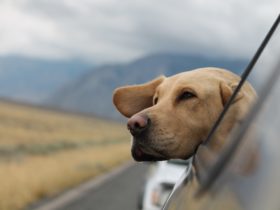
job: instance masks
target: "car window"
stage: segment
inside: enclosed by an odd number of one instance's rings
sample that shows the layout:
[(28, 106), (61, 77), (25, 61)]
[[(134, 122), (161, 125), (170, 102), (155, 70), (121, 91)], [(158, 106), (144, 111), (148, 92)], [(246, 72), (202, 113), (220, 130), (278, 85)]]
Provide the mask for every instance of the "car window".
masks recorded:
[(264, 88), (268, 90), (272, 88), (270, 91), (265, 91), (261, 94), (265, 100), (258, 102), (253, 111), (248, 117), (250, 121), (232, 137), (233, 141), (239, 138), (242, 139), (235, 149), (234, 154), (221, 174), (216, 180), (211, 189), (214, 192), (215, 198), (214, 202), (208, 202), (207, 208), (216, 210), (223, 209), (222, 206), (229, 205), (228, 209), (266, 209), (275, 210), (279, 209), (280, 203), (279, 197), (280, 191), (280, 184), (278, 180), (280, 176), (280, 166), (278, 162), (280, 155), (279, 127), (280, 123), (280, 109), (277, 107), (280, 101), (280, 62), (279, 62)]
[[(275, 69), (278, 64), (280, 55), (280, 27), (278, 27), (279, 23), (280, 16), (279, 15), (273, 26), (275, 26), (275, 30), (273, 31), (273, 35), (264, 49), (261, 55), (254, 66), (254, 67), (248, 76), (248, 79), (253, 86), (257, 93), (258, 97), (256, 103), (261, 103), (264, 99), (261, 95), (264, 90), (266, 85), (268, 85), (270, 77), (274, 74)], [(228, 139), (224, 145), (225, 149), (222, 149), (220, 153), (216, 153), (216, 157), (213, 158), (213, 163), (208, 167), (210, 167), (217, 162), (217, 159), (221, 159), (221, 153), (224, 153), (226, 149), (232, 145), (232, 139), (228, 137)], [(206, 147), (201, 147), (198, 151), (196, 156), (198, 160), (202, 156), (208, 155), (207, 157), (214, 155), (208, 150), (206, 144)], [(235, 130), (239, 130), (245, 120), (243, 120), (240, 124), (236, 125), (236, 127), (230, 135), (235, 135)], [(208, 169), (203, 176), (210, 176)], [(268, 93), (264, 93), (264, 97)], [(255, 104), (252, 104), (252, 109), (253, 107)], [(225, 117), (226, 119), (227, 114), (226, 112)], [(222, 120), (220, 124), (224, 123)], [(251, 109), (248, 113), (250, 114)]]
[[(227, 140), (227, 138), (224, 139), (223, 148), (219, 148), (219, 151), (212, 152), (207, 145), (211, 144), (211, 140), (222, 126), (225, 120), (231, 113), (229, 112), (234, 102), (234, 97), (238, 98), (238, 88), (242, 88), (243, 84), (243, 80), (248, 80), (252, 85), (256, 91), (257, 95), (259, 95), (261, 90), (262, 90), (268, 79), (271, 74), (273, 67), (278, 63), (278, 57), (280, 53), (280, 30), (278, 26), (280, 17), (278, 16), (277, 20), (276, 20), (250, 62), (247, 67), (241, 76), (241, 80), (232, 96), (230, 100), (226, 105), (218, 120), (214, 125), (207, 138), (205, 144), (199, 147), (196, 156), (195, 160), (198, 167), (202, 163), (205, 170), (199, 170), (200, 172), (199, 176), (203, 179), (208, 176), (208, 169), (212, 167), (220, 157), (220, 154), (224, 152), (224, 148), (227, 148), (232, 142)], [(238, 129), (241, 126), (243, 121), (239, 121), (232, 130)], [(202, 160), (207, 158), (207, 163)], [(251, 104), (252, 107), (255, 104)], [(231, 100), (233, 103), (230, 104)], [(249, 110), (250, 113), (250, 107)]]
[[(216, 188), (224, 186), (222, 191), (217, 190), (217, 199), (213, 200), (213, 198), (204, 195), (200, 197), (199, 202), (190, 202), (197, 200), (194, 194), (190, 195), (188, 192), (192, 186), (187, 185), (187, 182), (194, 177), (183, 177), (177, 185), (177, 191), (175, 190), (165, 208), (166, 209), (186, 209), (186, 207), (193, 209), (205, 209), (207, 204), (207, 209), (223, 209), (227, 208), (232, 209), (252, 209), (244, 207), (246, 200), (251, 200), (246, 196), (241, 196), (247, 194), (245, 185), (239, 184), (234, 184), (235, 180), (231, 177), (235, 176), (239, 177), (240, 176), (244, 178), (243, 182), (252, 178), (249, 176), (243, 176), (247, 173), (254, 177), (255, 172), (248, 170), (246, 173), (246, 170), (238, 174), (238, 171), (231, 170), (231, 168), (236, 168), (236, 164), (242, 166), (246, 163), (246, 155), (247, 153), (247, 158), (256, 155), (256, 159), (260, 153), (261, 155), (259, 165), (266, 163), (268, 164), (266, 156), (261, 154), (261, 152), (253, 155), (248, 148), (254, 148), (250, 147), (251, 143), (246, 144), (243, 142), (252, 142), (256, 137), (258, 132), (262, 132), (262, 136), (268, 135), (268, 132), (264, 133), (263, 131), (267, 131), (270, 124), (269, 120), (273, 115), (273, 107), (280, 102), (273, 101), (272, 103), (271, 98), (279, 98), (279, 92), (272, 92), (267, 100), (267, 104), (270, 104), (272, 109), (265, 109), (266, 111), (261, 111), (258, 119), (258, 123), (254, 123), (250, 122), (250, 129), (254, 135), (248, 135), (242, 143), (244, 143), (243, 149), (236, 152), (234, 156), (235, 161), (231, 162), (231, 165), (228, 170), (224, 171), (219, 181), (215, 184)], [(267, 84), (269, 78), (272, 74), (273, 71), (278, 72), (274, 69), (278, 69), (279, 72), (280, 67), (277, 63), (280, 56), (280, 33), (279, 28), (277, 28), (272, 38), (259, 59), (256, 64), (252, 73), (248, 79), (254, 86), (258, 94), (260, 94)], [(207, 150), (207, 147), (199, 147), (197, 157), (199, 153), (206, 155), (211, 158), (211, 151)], [(212, 165), (209, 165), (209, 169), (214, 167), (219, 157), (219, 155), (213, 158)], [(206, 170), (201, 179), (207, 180), (207, 177), (210, 171)], [(279, 108), (275, 120), (275, 125), (279, 125)], [(226, 185), (220, 180), (228, 180), (230, 184)], [(259, 176), (264, 179), (259, 183), (265, 183), (264, 176)], [(275, 135), (277, 134), (277, 128), (273, 128)], [(257, 104), (263, 99), (259, 98)], [(209, 202), (213, 204), (211, 208), (210, 207)], [(279, 90), (279, 80), (277, 86)], [(243, 189), (237, 187), (244, 186)], [(257, 209), (265, 209), (263, 208), (254, 208)], [(262, 118), (266, 118), (265, 122)], [(268, 146), (263, 148), (269, 148), (269, 144)], [(253, 180), (250, 184), (254, 184)], [(231, 146), (226, 144), (226, 147)], [(236, 188), (236, 191), (231, 189)], [(257, 115), (259, 112), (253, 114)], [(278, 144), (278, 151), (280, 149)], [(253, 195), (252, 198), (256, 198)]]

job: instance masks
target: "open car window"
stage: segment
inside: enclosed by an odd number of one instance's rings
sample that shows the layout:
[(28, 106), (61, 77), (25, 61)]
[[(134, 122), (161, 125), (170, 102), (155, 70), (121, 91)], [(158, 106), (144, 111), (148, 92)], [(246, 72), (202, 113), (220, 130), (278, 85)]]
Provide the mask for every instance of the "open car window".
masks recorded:
[[(259, 48), (249, 64), (247, 69), (243, 73), (242, 77), (246, 74), (249, 69), (252, 62), (257, 59), (254, 65), (246, 78), (253, 86), (257, 93), (258, 97), (256, 104), (253, 103), (248, 115), (254, 115), (257, 113), (252, 113), (258, 110), (253, 110), (254, 106), (263, 102), (268, 94), (270, 90), (266, 90), (266, 86), (270, 85), (271, 81), (270, 80), (273, 76), (278, 64), (280, 55), (280, 27), (278, 26), (280, 21), (280, 14), (277, 19), (268, 33), (263, 42)], [(222, 152), (215, 154), (217, 156), (213, 158), (213, 162), (207, 167), (212, 169), (208, 170), (202, 175), (202, 185), (209, 185), (215, 180), (210, 180), (216, 178), (218, 174), (223, 168), (222, 164), (225, 165), (230, 151), (232, 147), (237, 146), (238, 142), (242, 140), (241, 138), (235, 138), (238, 131), (247, 123), (252, 123), (245, 119), (240, 124), (236, 126), (235, 130), (230, 134), (228, 139), (224, 145), (225, 149), (219, 150)], [(207, 144), (206, 147), (201, 147), (198, 151), (196, 156), (198, 160), (204, 152), (211, 153), (207, 149)], [(259, 58), (255, 58), (258, 53), (259, 53)], [(222, 124), (224, 120), (220, 120), (220, 124)], [(226, 111), (224, 118), (228, 115)], [(207, 188), (209, 186), (202, 186), (203, 188)], [(211, 168), (215, 165), (215, 169)], [(220, 125), (216, 126), (219, 128)], [(233, 93), (233, 98), (235, 93)], [(229, 108), (227, 111), (230, 109), (230, 105)], [(208, 140), (211, 141), (211, 138)], [(239, 82), (242, 83), (242, 81)], [(262, 92), (265, 91), (265, 93)]]
[[(196, 200), (194, 194), (189, 199), (189, 191), (191, 186), (188, 186), (188, 180), (193, 178), (186, 176), (181, 179), (164, 209), (185, 209), (188, 207), (191, 209), (206, 209), (206, 204), (208, 209), (252, 209), (253, 204), (257, 207), (258, 203), (251, 200), (260, 198), (265, 195), (260, 189), (263, 184), (271, 181), (263, 176), (264, 172), (262, 165), (268, 163), (274, 158), (267, 158), (267, 154), (263, 154), (262, 147), (267, 148), (263, 150), (271, 150), (271, 145), (275, 145), (278, 150), (280, 149), (280, 143), (275, 143), (275, 136), (277, 136), (277, 127), (280, 123), (279, 108), (275, 112), (275, 118), (273, 112), (273, 107), (277, 107), (279, 103), (280, 92), (275, 90), (280, 90), (278, 75), (274, 73), (280, 71), (280, 67), (278, 63), (280, 56), (280, 30), (277, 26), (273, 35), (261, 56), (257, 61), (248, 79), (254, 87), (259, 95), (267, 94), (266, 107), (257, 109), (251, 111), (250, 115), (259, 119), (255, 120), (247, 120), (247, 128), (243, 130), (242, 141), (234, 139), (235, 134), (232, 135), (232, 140), (242, 142), (242, 146), (238, 145), (237, 150), (231, 154), (234, 157), (229, 158), (225, 168), (217, 167), (217, 162), (221, 161), (222, 157), (232, 145), (226, 144), (224, 149), (214, 160), (207, 171), (202, 175), (202, 188), (199, 192), (210, 190), (209, 187), (215, 182), (213, 189), (222, 188), (223, 190), (217, 190), (217, 198), (216, 202), (204, 198), (202, 202), (198, 197), (197, 202), (194, 206), (190, 206), (190, 200)], [(251, 171), (238, 171), (232, 170), (232, 168), (238, 168), (236, 165), (240, 166), (249, 164), (253, 156), (260, 161), (251, 162), (252, 165), (256, 164)], [(260, 195), (252, 194), (250, 198), (248, 190), (252, 185), (256, 185), (256, 191)], [(206, 145), (198, 149), (197, 157), (201, 153), (209, 152)], [(272, 85), (270, 80), (272, 76), (276, 83), (273, 87), (266, 89), (270, 92), (262, 93), (267, 86)], [(271, 141), (266, 147), (264, 141), (266, 135), (272, 135)], [(213, 167), (215, 170), (219, 169), (220, 177), (210, 174)], [(264, 99), (260, 97), (255, 105), (256, 107)], [(274, 117), (274, 128), (271, 128), (270, 121)], [(277, 168), (274, 163), (275, 170), (279, 170), (279, 165)], [(253, 178), (258, 174), (259, 179)], [(274, 204), (277, 203), (277, 199), (274, 199)], [(248, 187), (243, 183), (248, 182)], [(235, 177), (243, 177), (239, 180)], [(273, 188), (272, 193), (277, 191)], [(257, 209), (268, 209), (266, 208), (254, 208)], [(270, 168), (272, 173), (273, 168)], [(271, 183), (267, 185), (272, 186)], [(260, 139), (258, 136), (262, 136)], [(253, 148), (251, 153), (251, 148)], [(252, 205), (247, 204), (252, 203)]]
[[(273, 68), (274, 69), (260, 93), (261, 98), (253, 108), (245, 123), (230, 139), (235, 145), (229, 147), (228, 153), (230, 157), (220, 174), (215, 179), (211, 186), (204, 189), (200, 192), (202, 197), (207, 197), (211, 192), (211, 200), (208, 199), (207, 205), (207, 209), (211, 209), (215, 210), (224, 209), (226, 205), (228, 209), (242, 210), (253, 209), (263, 209), (278, 210), (280, 205), (279, 195), (280, 193), (280, 184), (278, 180), (280, 176), (280, 166), (278, 161), (280, 157), (279, 124), (280, 126), (280, 110), (278, 106), (280, 99), (280, 62)], [(211, 181), (212, 177), (204, 181)], [(197, 201), (201, 200), (198, 197)], [(198, 209), (205, 209), (205, 207)], [(225, 158), (225, 156), (220, 159)]]

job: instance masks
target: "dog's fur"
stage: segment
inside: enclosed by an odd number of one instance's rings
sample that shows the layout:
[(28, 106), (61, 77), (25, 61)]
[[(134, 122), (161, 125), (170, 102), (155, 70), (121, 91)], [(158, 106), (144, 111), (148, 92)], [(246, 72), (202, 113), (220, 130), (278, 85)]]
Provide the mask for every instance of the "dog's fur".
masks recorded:
[[(139, 161), (154, 160), (164, 160), (174, 158), (186, 159), (193, 155), (198, 147), (205, 139), (209, 131), (223, 109), (225, 104), (229, 99), (234, 89), (240, 80), (240, 77), (227, 70), (208, 67), (185, 72), (169, 77), (162, 76), (142, 85), (135, 85), (122, 87), (115, 90), (113, 97), (113, 102), (120, 113), (129, 118), (134, 117), (145, 116), (149, 121), (148, 128), (140, 135), (133, 135), (132, 154), (135, 160)], [(246, 82), (237, 96), (230, 108), (223, 122), (214, 136), (209, 145), (212, 151), (219, 151), (223, 145), (226, 138), (234, 125), (242, 120), (256, 97), (256, 93), (250, 84)]]

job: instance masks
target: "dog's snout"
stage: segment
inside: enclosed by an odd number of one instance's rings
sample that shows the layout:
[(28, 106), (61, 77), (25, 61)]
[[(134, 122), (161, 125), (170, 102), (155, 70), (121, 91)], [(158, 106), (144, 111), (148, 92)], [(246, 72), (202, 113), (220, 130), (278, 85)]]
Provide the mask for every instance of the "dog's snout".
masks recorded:
[(147, 115), (141, 114), (135, 114), (137, 115), (133, 115), (129, 120), (128, 119), (127, 126), (133, 136), (139, 135), (143, 133), (143, 132), (147, 130), (148, 126), (149, 126), (150, 120)]

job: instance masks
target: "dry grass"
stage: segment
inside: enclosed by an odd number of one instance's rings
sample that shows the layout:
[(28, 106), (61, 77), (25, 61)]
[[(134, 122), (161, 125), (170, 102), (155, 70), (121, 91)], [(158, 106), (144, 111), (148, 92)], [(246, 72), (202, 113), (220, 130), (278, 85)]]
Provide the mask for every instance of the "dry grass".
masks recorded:
[(53, 195), (79, 183), (85, 180), (105, 172), (115, 166), (130, 159), (129, 148), (129, 138), (122, 125), (107, 121), (68, 114), (13, 104), (9, 104), (1, 102), (0, 105), (0, 178), (1, 182), (0, 193), (0, 210), (12, 210), (23, 209), (26, 205), (43, 197)]
[(55, 142), (64, 140), (71, 141), (79, 141), (77, 142), (92, 140), (100, 140), (119, 137), (127, 137), (125, 133), (120, 131), (121, 128), (123, 131), (123, 125), (107, 121), (69, 114), (61, 113), (49, 110), (44, 110), (36, 108), (23, 106), (15, 104), (8, 104), (0, 101), (0, 133), (1, 145), (29, 144), (32, 143), (40, 144), (41, 143), (45, 144), (48, 142)]

